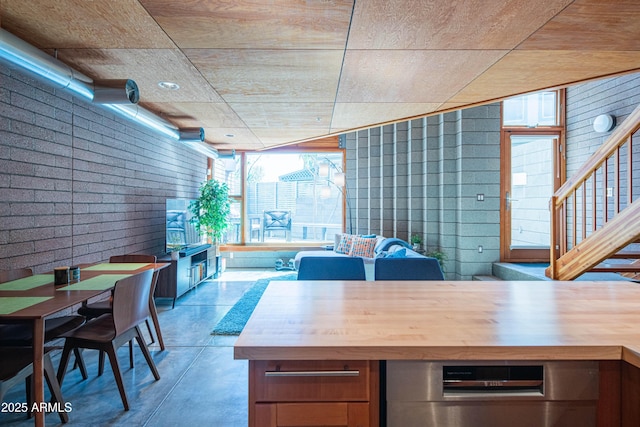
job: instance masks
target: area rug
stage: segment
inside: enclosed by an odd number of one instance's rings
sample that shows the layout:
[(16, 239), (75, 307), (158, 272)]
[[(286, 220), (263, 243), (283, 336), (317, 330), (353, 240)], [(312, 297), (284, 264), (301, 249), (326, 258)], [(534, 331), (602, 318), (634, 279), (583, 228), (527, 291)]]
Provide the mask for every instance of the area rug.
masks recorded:
[(239, 335), (249, 319), (262, 295), (266, 289), (270, 281), (274, 280), (279, 281), (289, 280), (297, 280), (297, 273), (272, 277), (257, 280), (254, 285), (245, 292), (238, 301), (217, 324), (214, 328), (212, 335)]

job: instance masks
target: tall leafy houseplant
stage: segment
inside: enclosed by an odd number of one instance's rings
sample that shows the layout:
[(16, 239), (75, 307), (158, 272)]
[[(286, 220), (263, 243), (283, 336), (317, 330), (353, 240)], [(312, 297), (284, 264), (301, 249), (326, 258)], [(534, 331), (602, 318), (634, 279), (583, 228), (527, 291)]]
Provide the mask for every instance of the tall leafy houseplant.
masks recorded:
[(216, 180), (208, 180), (201, 185), (199, 192), (199, 198), (191, 203), (189, 207), (193, 215), (192, 222), (197, 228), (200, 233), (211, 237), (212, 241), (216, 244), (220, 242), (229, 224), (230, 207), (229, 192), (227, 184)]

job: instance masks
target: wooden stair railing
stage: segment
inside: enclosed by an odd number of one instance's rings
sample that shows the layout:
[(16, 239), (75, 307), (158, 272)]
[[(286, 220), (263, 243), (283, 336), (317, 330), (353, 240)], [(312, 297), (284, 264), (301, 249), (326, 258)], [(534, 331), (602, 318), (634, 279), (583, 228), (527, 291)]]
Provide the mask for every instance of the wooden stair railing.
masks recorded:
[[(550, 265), (546, 272), (547, 276), (555, 280), (572, 280), (584, 273), (595, 268), (603, 261), (612, 257), (621, 257), (620, 252), (630, 244), (640, 240), (640, 106), (638, 106), (585, 163), (581, 168), (568, 179), (554, 195), (551, 200), (551, 244)], [(622, 268), (628, 272), (632, 267)]]

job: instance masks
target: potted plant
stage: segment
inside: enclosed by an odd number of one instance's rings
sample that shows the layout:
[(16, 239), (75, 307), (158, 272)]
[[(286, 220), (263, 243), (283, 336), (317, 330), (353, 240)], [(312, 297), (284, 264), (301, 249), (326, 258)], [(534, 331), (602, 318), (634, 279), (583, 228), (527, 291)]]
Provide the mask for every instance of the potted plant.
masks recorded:
[(167, 248), (171, 256), (172, 261), (173, 260), (177, 260), (179, 257), (179, 253), (182, 248), (182, 245), (179, 237), (174, 235), (170, 237), (170, 243)]
[(419, 251), (421, 247), (422, 243), (422, 239), (420, 235), (418, 234), (413, 234), (410, 239), (410, 244), (411, 242), (414, 251)]
[(444, 252), (439, 249), (435, 249), (428, 251), (425, 255), (425, 256), (435, 258), (437, 259), (440, 265), (443, 272), (445, 272), (445, 263), (448, 259), (448, 258), (445, 252)]
[(229, 224), (230, 209), (229, 190), (226, 183), (211, 179), (202, 184), (199, 190), (199, 197), (190, 204), (189, 208), (193, 216), (191, 220), (201, 234), (210, 237), (212, 244), (217, 245), (221, 240)]

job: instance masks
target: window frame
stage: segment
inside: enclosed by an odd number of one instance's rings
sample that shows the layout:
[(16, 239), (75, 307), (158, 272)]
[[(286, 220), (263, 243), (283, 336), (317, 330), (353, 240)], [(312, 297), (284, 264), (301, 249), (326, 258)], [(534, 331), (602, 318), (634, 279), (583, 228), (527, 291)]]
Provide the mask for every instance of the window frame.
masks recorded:
[[(318, 241), (310, 242), (304, 242), (300, 241), (294, 242), (248, 242), (247, 239), (245, 223), (248, 219), (247, 208), (247, 155), (252, 154), (275, 154), (338, 153), (342, 153), (342, 162), (341, 166), (346, 178), (346, 149), (337, 147), (319, 147), (315, 146), (303, 147), (296, 145), (297, 146), (275, 148), (263, 151), (236, 151), (236, 156), (240, 156), (241, 190), (240, 195), (230, 194), (231, 203), (240, 203), (241, 216), (240, 221), (239, 242), (227, 242), (221, 245), (221, 250), (235, 250), (239, 249), (258, 250), (283, 248), (284, 249), (291, 249), (309, 247), (317, 247), (326, 243), (328, 244), (333, 243), (333, 239), (327, 239), (326, 242), (318, 243)], [(341, 230), (345, 233), (346, 225), (346, 192), (343, 190), (342, 195)], [(214, 163), (213, 169), (215, 170), (219, 160), (218, 158)], [(218, 179), (213, 171), (214, 177)]]

